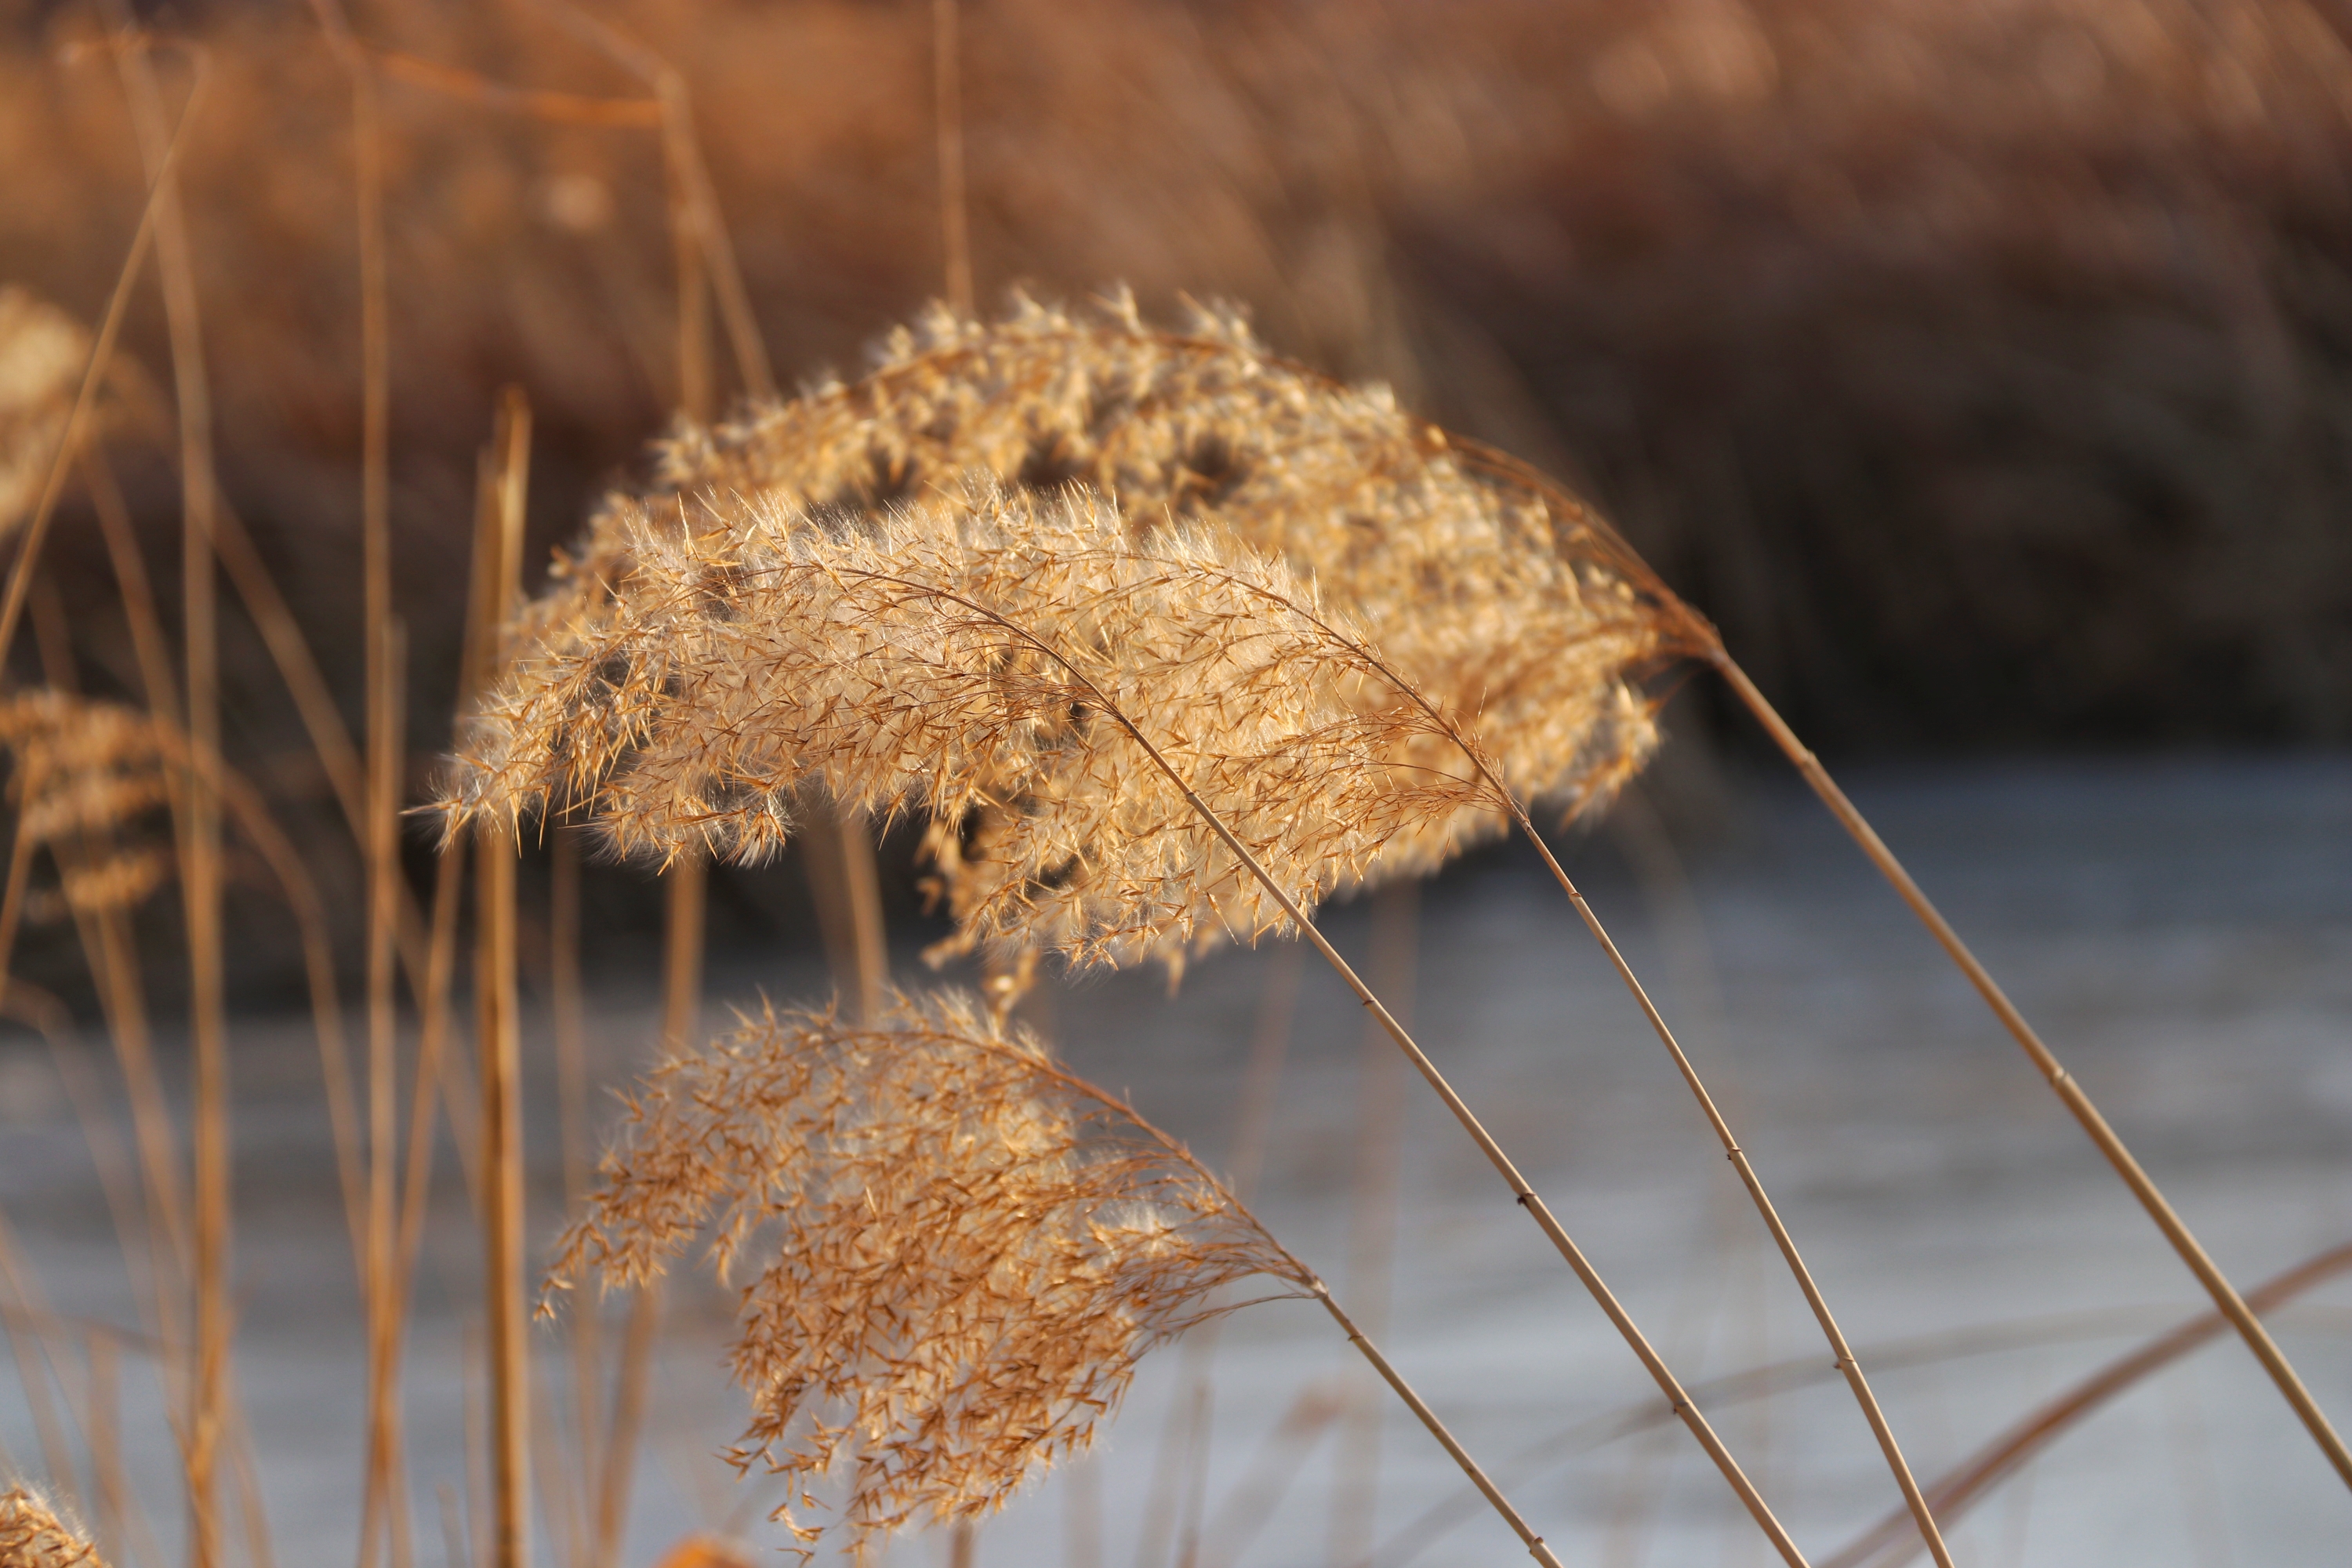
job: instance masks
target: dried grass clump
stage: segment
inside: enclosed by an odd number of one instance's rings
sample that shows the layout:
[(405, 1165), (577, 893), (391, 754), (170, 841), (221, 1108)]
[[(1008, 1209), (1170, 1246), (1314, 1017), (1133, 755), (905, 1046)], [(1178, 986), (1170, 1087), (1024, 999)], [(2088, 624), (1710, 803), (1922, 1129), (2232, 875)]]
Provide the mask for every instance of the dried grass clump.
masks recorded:
[(1055, 945), (1078, 962), (1171, 959), (1227, 931), (1251, 936), (1284, 924), (1284, 912), (1150, 756), (1154, 748), (1303, 907), (1366, 875), (1423, 869), (1501, 821), (1498, 808), (1412, 694), (1384, 678), (1355, 632), (1288, 569), (1209, 531), (1171, 527), (1139, 543), (1098, 497), (987, 491), (833, 526), (772, 497), (742, 505), (727, 531), (677, 528), (676, 505), (616, 505), (631, 566), (593, 627), (532, 628), (467, 725), (443, 805), (455, 823), (478, 816), (511, 820), (541, 808), (592, 812), (621, 851), (757, 858), (782, 843), (810, 792), (879, 815), (915, 813), (929, 818), (966, 944)]
[(66, 910), (87, 913), (135, 907), (169, 878), (173, 864), (164, 828), (155, 818), (170, 803), (174, 770), (188, 766), (183, 743), (135, 709), (42, 688), (0, 701), (0, 744), (14, 763), (8, 798), (18, 813), (19, 856), (47, 848), (59, 866), (60, 883), (53, 895), (28, 900), (26, 911), (36, 917)]
[(1001, 1506), (1053, 1460), (1082, 1451), (1117, 1406), (1142, 1354), (1212, 1314), (1211, 1292), (1254, 1274), (1312, 1296), (1320, 1286), (1187, 1152), (1118, 1100), (1056, 1067), (1034, 1036), (993, 1023), (977, 997), (954, 994), (893, 998), (873, 1027), (849, 1027), (831, 1012), (761, 1010), (716, 1043), (660, 1066), (630, 1103), (627, 1139), (604, 1160), (604, 1186), (561, 1243), (551, 1281), (564, 1287), (593, 1274), (612, 1287), (656, 1278), (708, 1226), (720, 1275), (754, 1252), (731, 1365), (751, 1399), (752, 1419), (732, 1458), (793, 1477), (803, 1507), (822, 1479), (846, 1477), (840, 1518), (858, 1541), (917, 1521), (975, 1517)]
[(94, 1545), (66, 1522), (37, 1492), (19, 1485), (0, 1492), (0, 1568), (106, 1568)]

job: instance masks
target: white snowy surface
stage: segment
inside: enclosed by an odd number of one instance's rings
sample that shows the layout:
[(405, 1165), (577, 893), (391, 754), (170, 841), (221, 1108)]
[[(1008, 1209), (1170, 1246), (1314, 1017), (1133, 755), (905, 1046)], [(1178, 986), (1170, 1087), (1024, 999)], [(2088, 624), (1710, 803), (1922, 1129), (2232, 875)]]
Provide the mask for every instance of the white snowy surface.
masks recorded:
[[(1731, 823), (1681, 856), (1686, 879), (1636, 878), (1611, 829), (1577, 843), (1571, 864), (1713, 1087), (1843, 1321), (1920, 1473), (1931, 1476), (2088, 1371), (2202, 1307), (2194, 1283), (1992, 1017), (1811, 799), (1775, 784), (1741, 791)], [(1857, 771), (1849, 787), (2242, 1286), (2352, 1237), (2352, 760), (2341, 756)], [(1570, 910), (1525, 853), (1489, 851), (1426, 889), (1421, 913), (1415, 1029), (1687, 1382), (1784, 1362), (1810, 1379), (1760, 1399), (1700, 1395), (1723, 1435), (1817, 1563), (1894, 1506), (1897, 1496), (1805, 1310), (1689, 1097)], [(1570, 1564), (1764, 1564), (1771, 1555), (1681, 1428), (1641, 1424), (1663, 1405), (1621, 1340), (1433, 1099), (1411, 1087), (1386, 1344)], [(1176, 1568), (1200, 1520), (1201, 1564), (1314, 1564), (1330, 1560), (1338, 1425), (1302, 1449), (1268, 1436), (1298, 1399), (1362, 1390), (1360, 1367), (1318, 1310), (1282, 1302), (1229, 1319), (1212, 1355), (1158, 1352), (1097, 1453), (980, 1531), (981, 1565)], [(2225, 1338), (2105, 1407), (1949, 1530), (1963, 1566), (2337, 1563), (2352, 1559), (2352, 1501), (2248, 1354)], [(308, 1034), (274, 1021), (237, 1032), (239, 1374), (278, 1564), (349, 1562), (360, 1475), (362, 1331)], [(1197, 964), (1171, 1001), (1157, 973), (1084, 978), (1052, 997), (1050, 1022), (1068, 1058), (1213, 1161), (1223, 1158), (1271, 953), (1224, 952)], [(132, 1329), (140, 1321), (93, 1166), (41, 1046), (0, 1039), (0, 1191), (56, 1312)], [(757, 1516), (773, 1500), (715, 1459), (740, 1410), (720, 1368), (728, 1301), (684, 1286), (671, 1298), (623, 1568), (641, 1568), (695, 1527), (779, 1539)], [(1379, 1293), (1346, 1270), (1362, 1016), (1331, 975), (1307, 970), (1258, 1209), (1349, 1300)], [(443, 1510), (465, 1510), (475, 1240), (451, 1182), (425, 1259), (407, 1392), (419, 1564), (445, 1559)], [(1493, 1516), (1460, 1506), (1461, 1477), (1401, 1408), (1384, 1403), (1370, 1523), (1381, 1566), (1526, 1561)], [(2352, 1429), (2352, 1279), (2279, 1313), (2277, 1334), (2339, 1425)], [(163, 1550), (177, 1562), (171, 1438), (135, 1351), (122, 1368), (124, 1450)], [(653, 1032), (642, 976), (596, 994), (597, 1060), (618, 1076)], [(544, 1029), (532, 1035), (537, 1235), (552, 1230), (560, 1180)], [(709, 1001), (809, 994), (815, 971), (734, 961), (713, 971)], [(1213, 1424), (1204, 1487), (1163, 1456), (1207, 1371)], [(0, 1373), (0, 1440), (18, 1463), (37, 1464), (37, 1433), (14, 1365)], [(1265, 1526), (1243, 1544), (1231, 1529), (1239, 1488), (1296, 1469)], [(562, 1340), (541, 1342), (548, 1423), (564, 1423)], [(1332, 910), (1327, 927), (1350, 954), (1369, 944), (1364, 906)], [(886, 1560), (925, 1568), (948, 1560), (939, 1535), (894, 1542)], [(539, 1562), (562, 1564), (562, 1532), (541, 1522)], [(550, 1498), (566, 1514), (587, 1506), (571, 1480)], [(131, 1542), (123, 1568), (160, 1568)]]

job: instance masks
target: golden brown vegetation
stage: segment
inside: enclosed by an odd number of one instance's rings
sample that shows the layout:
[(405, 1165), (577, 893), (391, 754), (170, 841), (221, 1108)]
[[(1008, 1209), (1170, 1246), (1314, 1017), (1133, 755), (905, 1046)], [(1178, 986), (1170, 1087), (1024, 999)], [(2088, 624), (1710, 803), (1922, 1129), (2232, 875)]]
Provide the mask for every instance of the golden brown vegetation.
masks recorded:
[[(203, 25), (224, 82), (177, 196), (150, 200), (181, 437), (124, 500), (95, 445), (58, 452), (90, 337), (68, 314), (0, 289), (0, 534), (71, 458), (98, 511), (135, 661), (42, 589), (51, 679), (70, 684), (79, 647), (153, 716), (46, 689), (0, 703), (15, 766), (16, 852), (1, 929), (34, 902), (26, 868), (47, 849), (89, 950), (141, 1119), (156, 1228), (193, 1268), (188, 1303), (157, 1287), (185, 1386), (201, 1568), (216, 1568), (234, 1436), (215, 795), (303, 915), (303, 942), (371, 1325), (369, 1508), (361, 1543), (407, 1556), (398, 1421), (400, 1342), (439, 1093), (487, 1134), (472, 1172), (488, 1206), (494, 1555), (523, 1554), (530, 1390), (515, 1291), (522, 1258), (516, 862), (507, 840), (533, 811), (674, 867), (666, 1015), (682, 1044), (698, 993), (705, 855), (757, 859), (840, 807), (923, 823), (958, 935), (1009, 961), (988, 1015), (963, 998), (834, 1015), (765, 1011), (701, 1053), (677, 1057), (640, 1102), (561, 1276), (645, 1284), (714, 1219), (721, 1270), (772, 1240), (734, 1363), (755, 1417), (739, 1452), (813, 1487), (845, 1469), (856, 1538), (1002, 1503), (1037, 1468), (1088, 1441), (1144, 1351), (1215, 1310), (1212, 1294), (1250, 1272), (1318, 1297), (1542, 1562), (1549, 1552), (1328, 1297), (1183, 1151), (1001, 1018), (1036, 944), (1087, 962), (1177, 961), (1223, 935), (1304, 929), (1431, 1081), (1651, 1371), (1789, 1562), (1802, 1558), (1685, 1393), (1531, 1188), (1307, 912), (1340, 889), (1423, 870), (1550, 800), (1575, 813), (1604, 801), (1656, 743), (1644, 676), (1696, 653), (1721, 669), (1968, 971), (2352, 1479), (2352, 1461), (2269, 1338), (2070, 1079), (1696, 616), (1567, 490), (1352, 387), (1275, 356), (1217, 309), (1155, 331), (1124, 292), (1096, 312), (935, 310), (892, 336), (872, 374), (767, 393), (764, 325), (795, 364), (844, 351), (928, 289), (929, 192), (893, 167), (910, 141), (942, 149), (941, 184), (960, 193), (967, 127), (907, 105), (956, 103), (957, 73), (888, 7), (820, 5), (689, 14), (672, 0), (614, 8), (624, 25), (681, 52), (679, 70), (610, 23), (394, 4), (360, 19), (220, 12)], [(1719, 216), (1677, 160), (1744, 181), (1761, 211), (1812, 237), (1832, 284), (1859, 269), (1972, 300), (2013, 211), (2088, 213), (2086, 275), (2146, 279), (2145, 214), (2116, 195), (2104, 169), (2169, 155), (2183, 125), (2222, 172), (2168, 190), (2204, 234), (2254, 236), (2169, 301), (2254, 369), (2158, 395), (2133, 427), (2214, 420), (2288, 456), (2305, 518), (2344, 400), (2277, 321), (2327, 318), (2345, 294), (2334, 262), (2298, 269), (2341, 205), (2305, 200), (2339, 144), (2345, 45), (2296, 5), (1873, 15), (1677, 5), (1654, 16), (1489, 4), (1482, 25), (1354, 29), (1343, 6), (1220, 19), (1214, 37), (1182, 5), (1076, 18), (1041, 0), (992, 7), (971, 140), (984, 270), (1066, 281), (1123, 274), (1265, 300), (1282, 338), (1417, 401), (1557, 437), (1750, 623), (1785, 615), (1737, 506), (1690, 521), (1725, 474), (1739, 500), (1821, 512), (1833, 553), (1884, 563), (1887, 510), (1852, 476), (1916, 468), (1962, 495), (1953, 536), (2006, 514), (1965, 453), (1851, 462), (1881, 416), (1899, 426), (1903, 333), (1816, 352), (1817, 320), (1740, 293), (1690, 353), (1663, 321), (1691, 300), (1651, 283), (1657, 229)], [(657, 417), (687, 416), (658, 451), (653, 487), (608, 500), (515, 626), (532, 424), (507, 394), (485, 464), (459, 769), (441, 805), (478, 845), (478, 1097), (443, 1083), (461, 887), (446, 860), (429, 934), (412, 930), (396, 838), (406, 648), (394, 613), (395, 510), (428, 658), (455, 648), (436, 563), (453, 559), (488, 391), (509, 374), (541, 390), (558, 515)], [(33, 172), (0, 210), (0, 257), (73, 301), (155, 160), (163, 106), (123, 9), (102, 49), (0, 54), (0, 144)], [(219, 763), (212, 551), (216, 541), (373, 878), (366, 1214), (320, 898), (252, 791)], [(2063, 156), (2062, 200), (1999, 202), (1944, 178), (1877, 190), (1864, 151), (2034, 149), (2012, 160), (1952, 159), (2042, 191), (2039, 145), (2009, 102), (1926, 91), (1940, 58), (2024, 50), (2049, 98), (2119, 114), (2107, 161)], [(198, 1051), (194, 1200), (182, 1200), (124, 914), (172, 865), (126, 829), (169, 803), (184, 874)], [(282, 525), (285, 558), (339, 593), (355, 574), (332, 523), (360, 494), (368, 776), (322, 678), (211, 476), (214, 397), (233, 482)], [(2243, 682), (2326, 733), (2344, 662), (2278, 652), (2334, 610), (2326, 571), (2221, 607), (2223, 642), (2252, 637), (2259, 672)], [(617, 1551), (651, 1313), (634, 1316), (607, 1431), (578, 1443), (604, 1497), (588, 1560)], [(130, 510), (156, 517), (159, 466), (182, 506), (186, 735)], [(1808, 1295), (1939, 1556), (1935, 1527), (1826, 1308), (1719, 1113), (1654, 1009), (1650, 1012)], [(2081, 438), (2206, 528), (2231, 463)], [(21, 1540), (39, 1568), (95, 1557), (22, 1492), (0, 1501), (0, 1556)], [(397, 958), (408, 963), (424, 1043), (397, 1154)], [(757, 395), (732, 421), (703, 425), (719, 393), (711, 308), (724, 319), (741, 389)], [(1862, 365), (1820, 398), (1789, 398), (1780, 378), (1818, 363)], [(236, 351), (206, 368), (196, 300), (235, 323)], [(1900, 80), (1934, 133), (1874, 135)], [(78, 13), (7, 18), (45, 43), (91, 34)], [(951, 197), (950, 292), (968, 299), (974, 258)], [(1713, 405), (1712, 385), (1761, 374), (1769, 409)], [(1917, 617), (1862, 571), (1866, 616)], [(1530, 416), (1527, 381), (1571, 411), (1555, 430)], [(1564, 887), (1646, 1008), (1647, 995), (1569, 882)], [(2250, 160), (2270, 182), (2212, 220)], [(716, 186), (752, 227), (740, 251), (719, 219)], [(1806, 136), (1751, 133), (1806, 105)]]
[(106, 1568), (93, 1545), (60, 1518), (40, 1495), (18, 1485), (0, 1493), (0, 1563), (8, 1568)]
[(623, 1142), (604, 1160), (604, 1186), (556, 1249), (554, 1279), (638, 1286), (658, 1276), (708, 1226), (720, 1276), (747, 1275), (732, 1368), (753, 1405), (737, 1463), (771, 1465), (806, 1484), (845, 1472), (845, 1520), (858, 1535), (995, 1510), (1034, 1472), (1084, 1449), (1116, 1408), (1141, 1355), (1210, 1313), (1213, 1292), (1255, 1273), (1307, 1295), (1317, 1283), (1195, 1160), (1120, 1102), (1059, 1069), (1033, 1035), (996, 1026), (975, 997), (895, 998), (875, 1026), (855, 1028), (828, 1012), (761, 1010), (706, 1048), (672, 1058), (630, 1100)]

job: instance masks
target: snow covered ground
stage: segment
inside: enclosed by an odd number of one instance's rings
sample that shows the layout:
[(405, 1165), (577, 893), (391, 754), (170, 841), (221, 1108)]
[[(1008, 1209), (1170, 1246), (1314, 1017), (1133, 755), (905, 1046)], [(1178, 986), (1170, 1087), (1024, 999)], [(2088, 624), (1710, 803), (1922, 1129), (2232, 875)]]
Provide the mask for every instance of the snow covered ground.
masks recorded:
[[(2202, 1305), (2194, 1284), (2014, 1046), (1811, 800), (1777, 784), (1740, 789), (1731, 822), (1671, 859), (1620, 828), (1580, 839), (1571, 866), (1687, 1043), (1818, 1275), (1922, 1475), (1936, 1475), (2042, 1399)], [(2352, 757), (1864, 770), (1849, 786), (2242, 1285), (2352, 1238)], [(1817, 1563), (1895, 1505), (1897, 1496), (1805, 1310), (1689, 1097), (1567, 904), (1524, 854), (1496, 850), (1430, 885), (1419, 909), (1415, 1028), (1678, 1371)], [(1571, 1564), (1763, 1564), (1770, 1554), (1595, 1307), (1430, 1095), (1408, 1083), (1390, 1280), (1349, 1278), (1365, 1021), (1332, 976), (1304, 970), (1258, 1209), (1348, 1300), (1385, 1312), (1392, 1355)], [(1344, 1410), (1362, 1373), (1318, 1310), (1282, 1302), (1229, 1319), (1213, 1352), (1160, 1352), (1097, 1453), (980, 1531), (977, 1562), (1099, 1568), (1320, 1563), (1357, 1542), (1383, 1567), (1526, 1559), (1409, 1416), (1382, 1403), (1376, 1447)], [(2132, 1390), (1949, 1527), (1964, 1566), (2340, 1563), (2352, 1547), (2352, 1502), (2245, 1351), (2225, 1339)], [(359, 1479), (360, 1329), (310, 1047), (290, 1023), (238, 1033), (241, 1376), (278, 1563), (345, 1561)], [(1046, 1004), (1067, 1057), (1214, 1161), (1224, 1157), (1266, 985), (1287, 959), (1265, 951), (1202, 961), (1171, 1001), (1158, 974), (1084, 978)], [(57, 1312), (127, 1326), (139, 1321), (94, 1172), (39, 1046), (0, 1041), (0, 1191)], [(767, 1497), (715, 1459), (739, 1409), (719, 1366), (728, 1302), (683, 1286), (669, 1301), (625, 1568), (698, 1526), (764, 1539)], [(464, 1503), (474, 1243), (453, 1191), (425, 1264), (409, 1390), (420, 1563), (437, 1564)], [(2339, 1425), (2352, 1429), (2352, 1277), (2321, 1287), (2276, 1316), (2278, 1336)], [(168, 1552), (170, 1445), (135, 1344), (121, 1370), (125, 1454)], [(593, 1009), (602, 1063), (617, 1074), (653, 1033), (650, 997), (616, 982)], [(735, 959), (714, 966), (710, 1000), (809, 994), (815, 971)], [(556, 1216), (553, 1100), (541, 1081), (533, 1125), (542, 1236)], [(15, 1370), (0, 1373), (0, 1443), (28, 1463), (40, 1447)], [(555, 1563), (584, 1489), (551, 1488), (540, 1560)], [(1333, 910), (1327, 926), (1351, 954), (1371, 945), (1367, 905)], [(917, 1568), (948, 1561), (939, 1536), (894, 1543), (887, 1561)], [(1786, 1363), (1769, 1392), (1707, 1381)], [(543, 1384), (559, 1388), (565, 1351), (548, 1335)]]

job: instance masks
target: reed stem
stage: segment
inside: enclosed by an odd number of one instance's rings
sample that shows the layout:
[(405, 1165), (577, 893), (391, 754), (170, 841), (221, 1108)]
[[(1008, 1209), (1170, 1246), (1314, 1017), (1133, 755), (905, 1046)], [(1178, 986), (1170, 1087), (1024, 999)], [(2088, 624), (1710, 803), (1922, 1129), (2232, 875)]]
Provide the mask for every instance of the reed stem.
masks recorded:
[[(499, 825), (490, 824), (478, 836), (476, 906), (481, 1155), (488, 1355), (493, 1568), (527, 1568), (530, 1443), (528, 1299), (525, 1273), (523, 1137), (516, 965), (516, 847)], [(488, 659), (517, 595), (530, 434), (530, 407), (511, 387), (502, 397), (496, 441), (499, 489), (477, 549), (476, 633), (478, 657)]]
[[(2073, 1387), (2049, 1400), (1933, 1481), (1927, 1489), (1934, 1507), (1947, 1520), (1958, 1518), (2061, 1436), (2114, 1398), (2222, 1334), (2231, 1324), (2218, 1310), (2192, 1318), (2097, 1369)], [(2311, 1257), (2244, 1292), (2252, 1310), (2266, 1314), (2326, 1280), (2352, 1272), (2352, 1243)], [(1881, 1521), (1824, 1563), (1822, 1568), (1897, 1568), (1914, 1554), (1898, 1515)]]
[(1536, 1561), (1549, 1568), (1560, 1568), (1559, 1561), (1542, 1538), (1529, 1525), (1430, 1407), (1395, 1369), (1371, 1339), (1360, 1331), (1318, 1280), (1313, 1294), (1358, 1350), (1463, 1470), (1465, 1476), (1519, 1537)]
[(1866, 820), (1695, 612), (1682, 612), (1706, 638), (1705, 657), (1969, 981), (2137, 1199), (2264, 1369), (2347, 1487), (2352, 1487), (2352, 1455), (2282, 1349), (2090, 1099)]
[(969, 317), (974, 307), (974, 289), (970, 244), (961, 77), (961, 13), (960, 0), (933, 0), (934, 97), (945, 293), (950, 307), (961, 317)]

